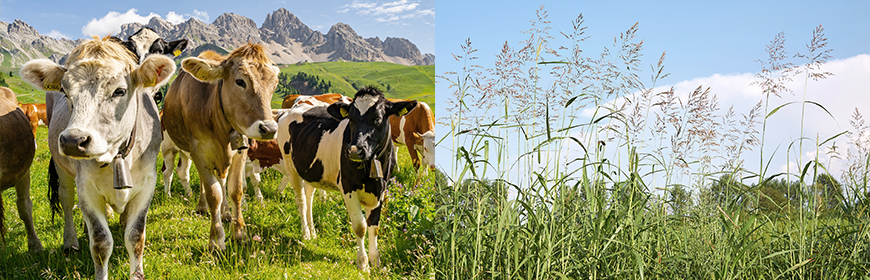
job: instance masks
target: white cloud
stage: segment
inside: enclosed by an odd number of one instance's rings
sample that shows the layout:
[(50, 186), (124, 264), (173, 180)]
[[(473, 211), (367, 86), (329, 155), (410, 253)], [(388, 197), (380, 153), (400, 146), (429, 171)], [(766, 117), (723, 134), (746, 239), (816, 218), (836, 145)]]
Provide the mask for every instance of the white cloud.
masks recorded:
[(390, 22), (402, 19), (406, 19), (421, 16), (434, 16), (434, 11), (430, 9), (422, 10), (415, 10), (421, 5), (418, 3), (414, 3), (407, 0), (401, 0), (387, 3), (365, 2), (356, 2), (339, 7), (338, 13), (346, 13), (352, 10), (356, 10), (356, 14), (372, 16), (376, 16), (375, 20), (379, 22)]
[(59, 31), (55, 30), (51, 30), (48, 34), (45, 34), (48, 36), (57, 39), (70, 39), (70, 37), (64, 34)]
[(177, 24), (181, 23), (185, 20), (183, 15), (178, 14), (173, 11), (170, 11), (166, 16), (166, 20), (173, 24)]
[(96, 36), (101, 36), (119, 33), (121, 25), (125, 23), (137, 22), (145, 24), (153, 17), (158, 17), (160, 16), (154, 13), (150, 13), (146, 16), (142, 16), (138, 14), (136, 9), (131, 9), (122, 14), (115, 11), (110, 11), (107, 15), (102, 18), (98, 19), (95, 18), (90, 20), (82, 29), (82, 33), (85, 37)]
[(204, 22), (209, 22), (210, 18), (207, 12), (205, 11), (201, 11), (194, 9), (192, 17)]

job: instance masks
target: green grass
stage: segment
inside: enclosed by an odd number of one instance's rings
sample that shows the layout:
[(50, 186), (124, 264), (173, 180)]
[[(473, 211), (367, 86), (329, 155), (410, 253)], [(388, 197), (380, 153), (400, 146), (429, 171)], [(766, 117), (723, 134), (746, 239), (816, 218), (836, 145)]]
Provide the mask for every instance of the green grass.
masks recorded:
[[(18, 102), (23, 103), (44, 103), (45, 97), (45, 91), (33, 87), (28, 83), (22, 80), (19, 73), (19, 68), (5, 67), (0, 67), (0, 73), (1, 71), (10, 89), (12, 89), (17, 95)], [(9, 77), (8, 75), (11, 70), (13, 74), (13, 77)]]
[[(432, 217), (425, 196), (431, 193), (438, 173), (431, 173), (414, 187), (412, 169), (407, 151), (399, 150), (399, 166), (395, 174), (399, 183), (392, 185), (383, 214), (379, 245), (385, 269), (367, 274), (359, 272), (354, 264), (356, 249), (343, 201), (337, 192), (328, 192), (326, 197), (317, 196), (314, 205), (315, 224), (319, 237), (315, 240), (302, 242), (299, 227), (299, 219), (293, 197), (292, 189), (288, 188), (283, 196), (276, 193), (275, 189), (280, 181), (280, 174), (271, 170), (262, 174), (265, 206), (261, 206), (254, 200), (252, 190), (247, 190), (248, 208), (243, 211), (249, 237), (258, 236), (263, 240), (238, 243), (227, 238), (227, 249), (222, 255), (206, 250), (209, 228), (208, 218), (194, 213), (196, 199), (186, 200), (181, 197), (184, 192), (178, 182), (173, 182), (172, 197), (166, 197), (163, 191), (161, 167), (163, 159), (158, 159), (158, 185), (148, 215), (146, 245), (144, 259), (146, 276), (152, 279), (295, 279), (304, 278), (349, 279), (394, 279), (406, 277), (427, 277), (431, 270), (430, 249), (418, 229)], [(58, 216), (52, 223), (47, 197), (47, 165), (50, 154), (44, 141), (48, 130), (40, 126), (36, 139), (41, 139), (31, 171), (31, 195), (34, 207), (33, 212), (37, 233), (46, 250), (32, 255), (27, 249), (23, 225), (17, 214), (14, 191), (8, 190), (2, 194), (6, 211), (7, 245), (0, 249), (0, 279), (35, 278), (92, 278), (94, 272), (80, 211), (75, 209), (75, 222), (82, 251), (66, 253), (61, 249), (63, 220)], [(110, 278), (125, 279), (129, 270), (128, 259), (116, 213), (109, 223), (116, 244), (110, 259)], [(198, 196), (199, 180), (194, 168), (191, 175), (191, 185)], [(414, 207), (421, 209), (417, 215), (408, 215)], [(224, 223), (229, 237), (230, 224)], [(414, 252), (423, 252), (420, 257), (413, 256)]]
[[(431, 106), (435, 107), (434, 84), (434, 65), (422, 66), (408, 66), (384, 62), (318, 62), (314, 63), (306, 63), (299, 65), (288, 65), (282, 68), (281, 72), (295, 75), (298, 71), (317, 76), (322, 80), (330, 81), (333, 86), (332, 92), (344, 94), (352, 97), (357, 92), (351, 84), (355, 83), (360, 86), (375, 85), (385, 91), (385, 95), (389, 98), (414, 99), (426, 102)], [(390, 90), (386, 90), (386, 85), (391, 85)]]

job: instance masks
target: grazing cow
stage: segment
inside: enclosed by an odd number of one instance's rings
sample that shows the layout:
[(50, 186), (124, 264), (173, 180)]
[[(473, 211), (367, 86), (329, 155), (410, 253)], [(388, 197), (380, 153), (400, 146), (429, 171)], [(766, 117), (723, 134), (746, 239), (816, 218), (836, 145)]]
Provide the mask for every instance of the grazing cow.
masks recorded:
[(221, 186), (226, 186), (227, 192), (234, 204), (233, 210), (234, 240), (245, 239), (244, 226), (240, 205), (244, 192), (244, 162), (248, 150), (230, 144), (237, 143), (233, 138), (240, 135), (259, 140), (267, 140), (275, 137), (277, 125), (272, 116), (270, 101), (278, 82), (278, 69), (269, 58), (267, 50), (262, 45), (250, 43), (237, 48), (225, 57), (210, 51), (203, 52), (197, 57), (188, 58), (182, 61), (183, 70), (169, 88), (164, 106), (163, 124), (173, 143), (180, 149), (189, 153), (198, 171), (202, 184), (199, 207), (207, 206), (211, 219), (209, 248), (225, 249), (224, 234), (220, 212), (223, 196)]
[(147, 213), (156, 185), (155, 165), (161, 136), (158, 111), (151, 94), (168, 80), (176, 68), (172, 59), (162, 55), (149, 56), (137, 64), (136, 56), (122, 45), (108, 38), (89, 40), (73, 49), (63, 67), (47, 59), (37, 59), (24, 64), (21, 69), (21, 77), (32, 85), (46, 90), (47, 111), (50, 119), (48, 141), (53, 160), (48, 172), (56, 172), (57, 185), (50, 182), (50, 191), (58, 192), (65, 219), (64, 249), (79, 248), (73, 221), (72, 210), (75, 190), (79, 197), (79, 206), (87, 228), (91, 255), (94, 262), (96, 279), (107, 279), (109, 258), (114, 247), (106, 215), (107, 205), (120, 215), (123, 223), (125, 245), (129, 254), (130, 277), (136, 279), (144, 278), (142, 257), (145, 244), (145, 226)]
[[(279, 117), (278, 143), (282, 150), (291, 184), (296, 195), (296, 202), (300, 213), (303, 239), (316, 238), (311, 209), (313, 188), (342, 191), (358, 246), (356, 263), (359, 269), (368, 272), (369, 262), (375, 267), (380, 266), (377, 244), (377, 235), (380, 216), (389, 179), (396, 164), (395, 152), (390, 136), (389, 116), (405, 114), (417, 105), (416, 101), (389, 102), (377, 88), (365, 87), (357, 92), (352, 103), (336, 102), (327, 107), (303, 105), (294, 107)], [(367, 230), (369, 235), (368, 256), (364, 246), (364, 237)], [(362, 214), (361, 206), (366, 207), (366, 218)]]
[[(427, 166), (431, 169), (435, 169), (434, 162), (435, 134), (434, 131), (434, 116), (428, 104), (422, 102), (418, 102), (418, 106), (406, 115), (402, 116), (390, 116), (391, 134), (392, 140), (396, 143), (406, 146), (415, 168), (419, 168), (421, 164)], [(392, 102), (403, 101), (401, 100), (388, 99)], [(420, 156), (418, 159), (418, 152)]]
[[(23, 222), (27, 233), (28, 249), (32, 252), (41, 251), (43, 247), (35, 232), (32, 215), (32, 203), (30, 197), (30, 169), (35, 153), (34, 136), (31, 132), (29, 122), (24, 113), (16, 105), (16, 95), (12, 90), (0, 86), (0, 194), (7, 189), (14, 187), (16, 192), (16, 203), (19, 216)], [(3, 208), (2, 195), (0, 195), (0, 239), (5, 245), (5, 217)]]

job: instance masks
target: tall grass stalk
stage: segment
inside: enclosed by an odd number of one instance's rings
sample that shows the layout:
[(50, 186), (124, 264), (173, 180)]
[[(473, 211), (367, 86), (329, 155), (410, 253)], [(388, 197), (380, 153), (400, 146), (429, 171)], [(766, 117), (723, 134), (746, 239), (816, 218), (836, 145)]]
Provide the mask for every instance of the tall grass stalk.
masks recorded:
[[(561, 33), (566, 47), (551, 47), (550, 24), (542, 7), (525, 40), (515, 48), (506, 42), (491, 68), (474, 65), (470, 40), (462, 46), (463, 69), (449, 77), (456, 119), (451, 119), (455, 165), (450, 173), (453, 185), (439, 190), (437, 214), (442, 223), (433, 230), (436, 238), (435, 277), (441, 279), (539, 278), (632, 279), (699, 279), (858, 278), (870, 274), (870, 247), (866, 200), (866, 167), (856, 163), (842, 185), (832, 179), (818, 157), (819, 150), (839, 135), (815, 139), (816, 159), (796, 174), (769, 175), (763, 151), (758, 172), (746, 171), (741, 157), (756, 145), (763, 149), (768, 119), (781, 107), (772, 107), (771, 98), (789, 90), (785, 85), (794, 69), (785, 60), (784, 38), (781, 33), (769, 45), (758, 84), (766, 97), (738, 119), (732, 108), (723, 113), (710, 89), (700, 86), (685, 98), (673, 89), (655, 93), (655, 85), (665, 77), (662, 54), (646, 87), (639, 77), (643, 41), (635, 37), (640, 24), (629, 27), (598, 55), (586, 56), (583, 15), (571, 22), (573, 30)], [(855, 118), (855, 133), (849, 135), (857, 147), (870, 147), (863, 124)], [(812, 185), (796, 189), (800, 194), (792, 197), (789, 177), (814, 176)], [(849, 198), (830, 200), (837, 186), (847, 186)], [(851, 161), (868, 162), (863, 149)], [(587, 119), (576, 114), (587, 109), (595, 113)]]

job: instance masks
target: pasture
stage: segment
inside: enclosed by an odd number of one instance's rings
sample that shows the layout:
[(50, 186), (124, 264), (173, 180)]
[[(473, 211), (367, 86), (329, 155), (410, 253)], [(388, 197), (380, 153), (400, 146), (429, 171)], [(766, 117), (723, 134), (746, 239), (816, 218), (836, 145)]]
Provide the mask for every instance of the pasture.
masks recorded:
[[(440, 172), (431, 172), (417, 180), (407, 152), (400, 148), (398, 155), (399, 166), (396, 171), (396, 182), (391, 185), (382, 218), (379, 242), (383, 269), (367, 274), (359, 272), (354, 264), (356, 249), (344, 204), (339, 193), (328, 192), (325, 196), (316, 195), (313, 211), (319, 237), (303, 243), (299, 227), (299, 218), (291, 188), (281, 195), (274, 192), (281, 178), (273, 169), (262, 173), (265, 206), (256, 202), (251, 191), (247, 189), (247, 206), (243, 212), (247, 224), (248, 242), (233, 242), (228, 234), (226, 252), (214, 252), (207, 249), (209, 217), (195, 214), (196, 198), (183, 198), (184, 191), (177, 181), (173, 182), (171, 198), (163, 193), (162, 174), (158, 163), (157, 188), (148, 214), (144, 260), (146, 278), (157, 279), (299, 279), (313, 278), (336, 279), (390, 279), (408, 277), (429, 277), (432, 272), (432, 238), (424, 228), (431, 226), (434, 218), (430, 198), (437, 181), (444, 182)], [(52, 217), (47, 198), (47, 166), (50, 155), (45, 143), (47, 128), (40, 126), (36, 137), (40, 142), (31, 171), (31, 192), (36, 230), (46, 251), (34, 254), (27, 251), (26, 236), (15, 206), (14, 191), (3, 192), (3, 207), (6, 212), (7, 244), (0, 248), (0, 279), (81, 279), (93, 278), (94, 270), (79, 210), (75, 210), (80, 250), (68, 252), (61, 250), (63, 221), (61, 216)], [(110, 262), (110, 278), (126, 279), (129, 269), (118, 214), (108, 220), (115, 243)], [(195, 196), (199, 195), (199, 180), (196, 170), (191, 169), (191, 183)]]

